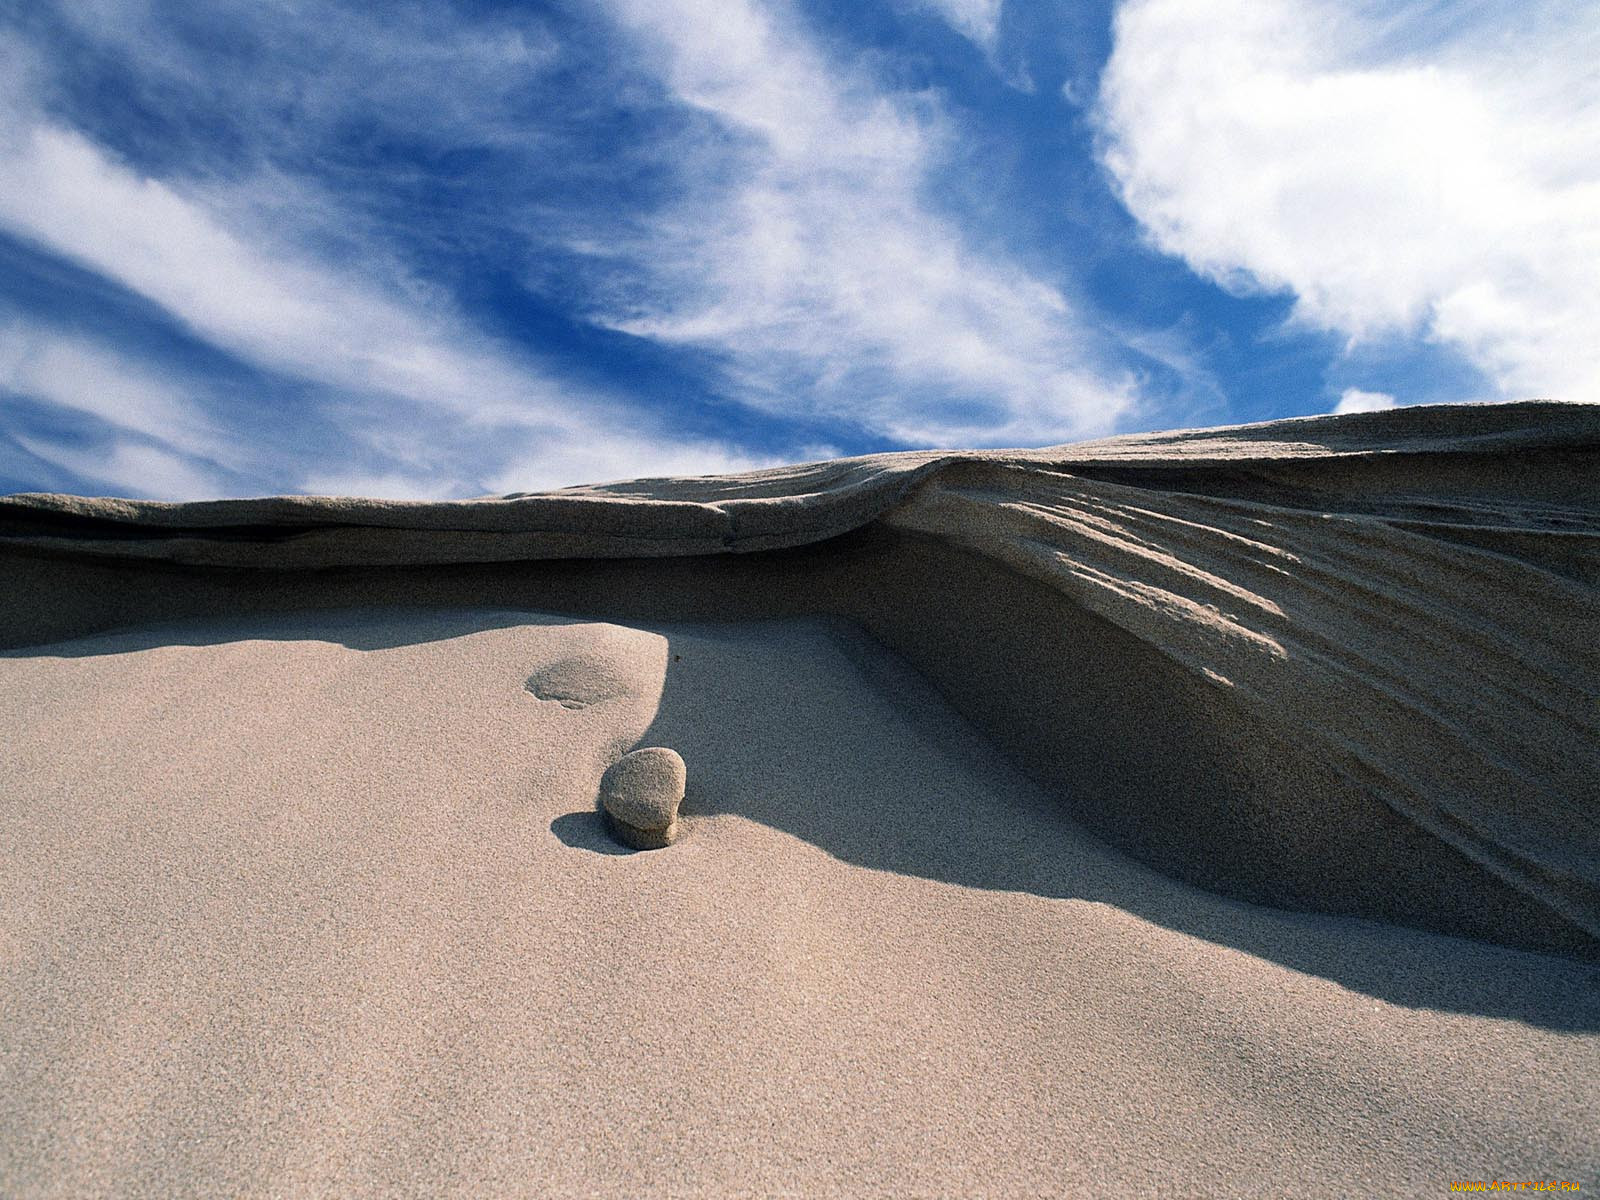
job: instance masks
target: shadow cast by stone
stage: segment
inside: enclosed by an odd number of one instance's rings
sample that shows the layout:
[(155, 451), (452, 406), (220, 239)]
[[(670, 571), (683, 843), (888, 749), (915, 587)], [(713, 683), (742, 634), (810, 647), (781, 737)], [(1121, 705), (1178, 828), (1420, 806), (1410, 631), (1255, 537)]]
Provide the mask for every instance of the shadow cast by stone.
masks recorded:
[(549, 826), (550, 831), (560, 842), (571, 848), (608, 856), (626, 856), (644, 852), (621, 845), (606, 828), (604, 814), (598, 809), (568, 813), (556, 818)]

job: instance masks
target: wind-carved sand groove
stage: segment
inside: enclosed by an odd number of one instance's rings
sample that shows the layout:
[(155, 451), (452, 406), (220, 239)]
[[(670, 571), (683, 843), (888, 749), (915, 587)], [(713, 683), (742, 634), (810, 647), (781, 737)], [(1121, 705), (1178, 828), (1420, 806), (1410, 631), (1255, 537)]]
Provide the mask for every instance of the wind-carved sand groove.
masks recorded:
[(1599, 706), (1600, 618), (1594, 590), (1505, 555), (1459, 546), (1371, 515), (1302, 512), (1265, 504), (1141, 489), (998, 464), (962, 469), (962, 481), (934, 480), (886, 521), (964, 543), (1067, 594), (1203, 677), (1228, 688), (1309, 742), (1341, 775), (1593, 933), (1600, 933)]
[[(769, 552), (808, 546), (825, 556), (850, 533), (922, 537), (940, 554), (978, 556), (997, 584), (1018, 576), (1135, 638), (1221, 705), (1279, 736), (1297, 759), (1281, 803), (1303, 814), (1325, 804), (1316, 779), (1334, 778), (1341, 797), (1364, 796), (1483, 868), (1539, 910), (1586, 932), (1592, 955), (1600, 946), (1600, 406), (1534, 403), (1427, 407), (1170, 434), (1138, 435), (1036, 451), (891, 454), (722, 477), (636, 481), (477, 501), (413, 503), (299, 497), (179, 504), (36, 495), (0, 498), (5, 642), (17, 646), (127, 623), (130, 611), (90, 592), (153, 569), (195, 568), (221, 598), (249, 595), (230, 570), (327, 586), (329, 568), (416, 568), (477, 563), (524, 564), (529, 577), (596, 570), (606, 560), (738, 558), (779, 563)], [(824, 605), (873, 626), (899, 601), (846, 579)], [(527, 681), (533, 695), (575, 709), (604, 700), (547, 672)], [(941, 685), (958, 691), (987, 652), (976, 641)], [(1004, 727), (1003, 686), (988, 715)]]
[(526, 690), (540, 700), (558, 703), (562, 707), (572, 711), (580, 711), (589, 707), (592, 701), (575, 696), (566, 695), (540, 684), (536, 679), (530, 678), (525, 685)]

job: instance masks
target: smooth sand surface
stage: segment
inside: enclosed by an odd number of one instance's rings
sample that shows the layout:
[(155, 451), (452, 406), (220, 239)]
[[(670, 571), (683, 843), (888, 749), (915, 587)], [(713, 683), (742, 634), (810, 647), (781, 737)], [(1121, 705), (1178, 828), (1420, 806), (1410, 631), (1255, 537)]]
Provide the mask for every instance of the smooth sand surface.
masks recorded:
[[(1589, 1189), (1600, 1174), (1600, 967), (1372, 922), (1278, 911), (1196, 891), (1112, 851), (1069, 818), (1071, 787), (1035, 784), (919, 675), (848, 622), (808, 620), (645, 626), (503, 611), (366, 609), (214, 618), (16, 650), (0, 659), (0, 845), (0, 1193), (10, 1196), (421, 1195), (1432, 1195), (1456, 1179), (1579, 1180)], [(625, 853), (606, 837), (594, 806), (604, 768), (635, 744), (672, 746), (689, 765), (682, 841), (666, 850)]]

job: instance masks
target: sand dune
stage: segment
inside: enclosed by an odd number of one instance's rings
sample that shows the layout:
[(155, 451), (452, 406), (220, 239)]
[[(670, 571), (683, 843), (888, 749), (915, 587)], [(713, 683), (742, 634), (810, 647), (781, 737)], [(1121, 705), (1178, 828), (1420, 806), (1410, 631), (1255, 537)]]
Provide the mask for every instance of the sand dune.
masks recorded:
[[(1531, 404), (1413, 409), (1005, 453), (889, 455), (730, 477), (613, 484), (530, 497), (436, 504), (285, 498), (176, 505), (36, 495), (0, 498), (1, 810), (8, 864), (0, 885), (0, 1191), (9, 1194), (1059, 1194), (1093, 1187), (1140, 1194), (1410, 1194), (1461, 1179), (1594, 1179), (1600, 1136), (1600, 407)], [(629, 748), (675, 748), (689, 765), (680, 841), (665, 850), (623, 853), (594, 811), (602, 773)]]

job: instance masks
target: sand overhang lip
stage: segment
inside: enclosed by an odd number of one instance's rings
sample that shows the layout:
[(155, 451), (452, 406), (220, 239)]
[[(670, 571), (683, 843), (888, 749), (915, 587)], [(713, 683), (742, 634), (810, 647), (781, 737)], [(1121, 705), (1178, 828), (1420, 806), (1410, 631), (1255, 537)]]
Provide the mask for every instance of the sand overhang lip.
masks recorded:
[(1224, 428), (1141, 434), (1028, 450), (902, 452), (776, 468), (730, 476), (642, 480), (471, 500), (397, 501), (336, 497), (291, 496), (171, 502), (24, 492), (0, 497), (0, 544), (36, 553), (169, 560), (191, 565), (282, 567), (398, 565), (496, 561), (745, 553), (800, 546), (845, 534), (877, 520), (936, 477), (967, 468), (1076, 473), (1132, 483), (1140, 473), (1157, 485), (1182, 489), (1184, 479), (1219, 470), (1259, 472), (1290, 464), (1345, 463), (1398, 455), (1440, 457), (1574, 451), (1600, 446), (1600, 405), (1528, 401), (1499, 404), (1413, 406), (1376, 413), (1299, 418)]

